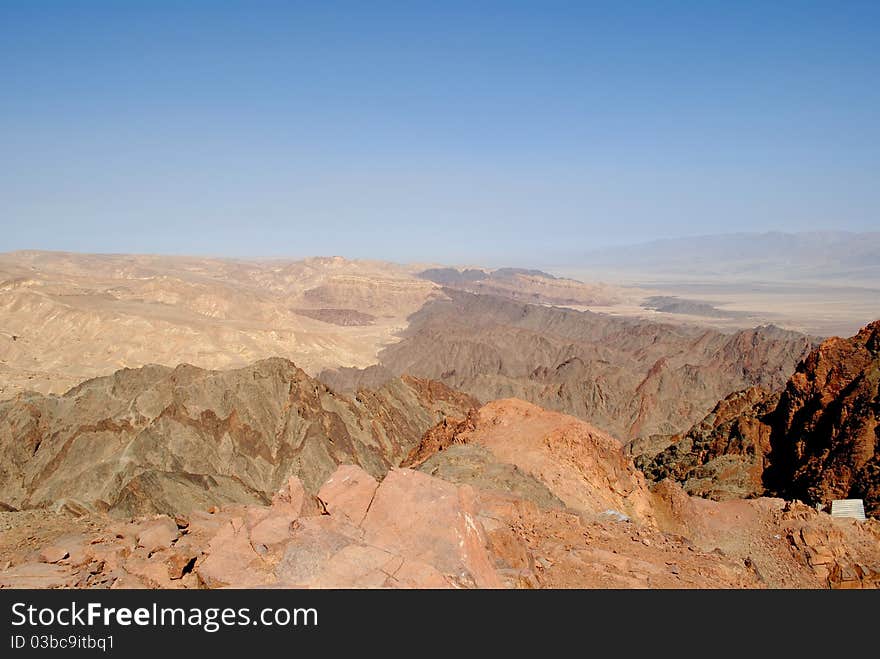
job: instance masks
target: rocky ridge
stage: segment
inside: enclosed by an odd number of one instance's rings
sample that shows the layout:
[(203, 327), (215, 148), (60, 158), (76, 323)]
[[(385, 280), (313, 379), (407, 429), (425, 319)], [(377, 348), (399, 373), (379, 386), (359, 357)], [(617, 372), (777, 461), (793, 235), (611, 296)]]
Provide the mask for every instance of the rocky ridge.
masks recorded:
[(427, 429), (446, 416), (464, 414), (477, 402), (440, 384), (410, 377), (396, 379), (375, 390), (362, 390), (349, 397), (337, 394), (285, 359), (262, 360), (242, 369), (211, 371), (184, 365), (173, 369), (159, 366), (122, 370), (111, 376), (87, 381), (59, 397), (27, 393), (0, 404), (0, 501), (13, 508), (66, 507), (78, 511), (109, 511), (122, 515), (162, 512), (171, 514), (232, 503), (263, 503), (291, 474), (300, 477), (308, 490), (314, 493), (339, 463), (356, 463), (377, 478), (405, 457)]
[[(832, 338), (823, 342), (801, 362), (783, 388), (774, 392), (755, 388), (735, 393), (717, 405), (711, 414), (684, 434), (668, 438), (668, 447), (651, 452), (648, 441), (635, 442), (629, 447), (637, 465), (652, 479), (672, 478), (682, 483), (688, 492), (719, 499), (770, 493), (823, 505), (836, 498), (863, 498), (868, 515), (880, 516), (880, 320), (867, 326), (850, 339)], [(654, 443), (663, 445), (663, 437), (655, 438)]]
[(294, 476), (265, 504), (231, 505), (172, 516), (162, 515), (120, 520), (94, 514), (79, 517), (36, 511), (0, 513), (1, 588), (215, 588), (238, 587), (372, 588), (707, 588), (819, 587), (868, 588), (880, 586), (880, 529), (874, 520), (860, 525), (832, 518), (805, 506), (767, 499), (721, 502), (692, 499), (668, 480), (652, 494), (660, 528), (613, 516), (589, 520), (567, 508), (541, 508), (528, 500), (450, 482), (410, 469), (394, 469), (379, 483), (356, 465), (339, 466), (313, 496)]
[(673, 434), (685, 430), (705, 416), (718, 400), (749, 385), (775, 389), (781, 387), (813, 345), (807, 336), (769, 326), (727, 334), (699, 327), (662, 324), (512, 301), (497, 297), (444, 289), (447, 299), (430, 302), (410, 318), (410, 325), (399, 342), (389, 345), (379, 355), (380, 365), (364, 370), (351, 369), (325, 372), (318, 377), (341, 391), (404, 373), (437, 380), (484, 401), (513, 397), (581, 418), (624, 441), (652, 434)]

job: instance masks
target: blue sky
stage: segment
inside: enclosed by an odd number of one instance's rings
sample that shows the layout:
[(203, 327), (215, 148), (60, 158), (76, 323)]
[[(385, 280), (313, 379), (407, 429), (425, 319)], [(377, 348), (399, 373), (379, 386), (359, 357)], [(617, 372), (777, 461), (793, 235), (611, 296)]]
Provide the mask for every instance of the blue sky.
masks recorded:
[(412, 261), (544, 264), (563, 252), (671, 236), (754, 230), (879, 229), (880, 218), (880, 2), (418, 2), (54, 2), (1, 0), (0, 19), (0, 251), (23, 248), (264, 256), (330, 254)]

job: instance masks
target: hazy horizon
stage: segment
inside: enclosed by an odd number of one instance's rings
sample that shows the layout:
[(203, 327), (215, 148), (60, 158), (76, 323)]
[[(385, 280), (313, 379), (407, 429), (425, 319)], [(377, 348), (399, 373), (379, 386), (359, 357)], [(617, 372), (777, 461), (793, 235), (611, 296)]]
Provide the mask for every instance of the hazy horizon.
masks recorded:
[(543, 266), (568, 253), (674, 237), (755, 231), (877, 230), (880, 205), (880, 91), (874, 83), (880, 72), (880, 5), (855, 2), (823, 6), (787, 2), (620, 7), (617, 3), (445, 3), (437, 5), (330, 3), (313, 6), (273, 3), (4, 2), (0, 10), (0, 169), (1, 250), (40, 249), (93, 252), (285, 257), (331, 254), (405, 262)]
[[(656, 250), (656, 255), (664, 255), (666, 247), (706, 245), (716, 249), (723, 248), (727, 240), (739, 240), (752, 241), (756, 252), (761, 253), (774, 248), (766, 241), (781, 240), (810, 245), (814, 250), (854, 243), (864, 250), (870, 250), (875, 243), (858, 244), (859, 240), (880, 240), (880, 231), (855, 231), (832, 229), (818, 229), (799, 232), (769, 231), (742, 231), (725, 233), (676, 235), (646, 240), (621, 241), (570, 253), (561, 248), (554, 254), (535, 260), (499, 257), (501, 258), (467, 261), (462, 260), (416, 259), (394, 259), (371, 255), (361, 256), (339, 251), (331, 251), (320, 253), (228, 253), (178, 250), (174, 251), (139, 251), (133, 250), (93, 251), (74, 249), (56, 249), (37, 247), (22, 247), (4, 250), (0, 254), (27, 252), (104, 256), (133, 256), (258, 261), (295, 261), (312, 258), (341, 258), (353, 261), (357, 260), (396, 263), (401, 265), (416, 264), (428, 264), (459, 268), (478, 267), (493, 269), (506, 267), (527, 268), (542, 267), (564, 269), (584, 256), (591, 257), (616, 258), (630, 249), (633, 256), (637, 256), (645, 250)], [(871, 261), (876, 261), (880, 266), (880, 255)], [(830, 243), (823, 242), (826, 238)]]

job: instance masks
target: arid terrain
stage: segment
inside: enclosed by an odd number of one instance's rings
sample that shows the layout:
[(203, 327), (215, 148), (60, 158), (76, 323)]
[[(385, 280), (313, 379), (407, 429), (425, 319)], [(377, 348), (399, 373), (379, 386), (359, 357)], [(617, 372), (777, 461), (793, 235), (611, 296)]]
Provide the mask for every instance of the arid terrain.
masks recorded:
[(754, 387), (733, 394), (718, 404), (706, 418), (685, 433), (668, 437), (656, 435), (647, 440), (637, 440), (628, 447), (641, 468), (655, 481), (670, 477), (682, 483), (688, 492), (719, 499), (757, 496), (770, 492), (824, 504), (833, 499), (862, 498), (868, 514), (880, 515), (880, 454), (878, 448), (880, 408), (880, 320), (866, 327), (850, 339), (830, 338), (803, 360), (786, 384), (775, 391)]
[(270, 356), (289, 358), (311, 375), (340, 367), (365, 368), (380, 362), (379, 353), (410, 326), (409, 317), (430, 301), (447, 299), (444, 289), (531, 304), (592, 311), (601, 315), (668, 325), (709, 328), (728, 333), (770, 324), (814, 337), (851, 334), (880, 314), (880, 290), (875, 284), (845, 285), (838, 280), (828, 283), (732, 283), (709, 274), (700, 282), (662, 281), (633, 273), (610, 285), (600, 272), (570, 280), (539, 271), (510, 268), (458, 269), (417, 264), (407, 265), (333, 257), (298, 260), (245, 260), (193, 257), (102, 255), (28, 251), (0, 254), (0, 401), (24, 389), (59, 394), (85, 379), (110, 374), (119, 368), (158, 364), (174, 367), (186, 363), (205, 368), (236, 368)]
[(780, 386), (812, 346), (812, 338), (768, 325), (727, 334), (706, 327), (630, 319), (444, 289), (446, 298), (429, 302), (410, 318), (410, 324), (399, 340), (378, 353), (379, 365), (363, 370), (339, 369), (319, 375), (329, 386), (344, 390), (405, 373), (440, 380), (483, 401), (514, 396), (579, 416), (624, 439), (687, 427), (703, 416), (720, 397), (750, 385)]
[(367, 366), (374, 362), (376, 353), (437, 290), (433, 283), (416, 278), (404, 268), (384, 263), (353, 262), (334, 258), (319, 258), (296, 262), (244, 262), (216, 259), (19, 252), (0, 256), (0, 397), (26, 389), (59, 394), (86, 378), (109, 374), (122, 367), (136, 367), (152, 363), (174, 366), (184, 362), (207, 368), (243, 366), (263, 357), (292, 357), (304, 368), (313, 370), (333, 365)]
[[(772, 324), (724, 305), (627, 286), (563, 278), (530, 269), (401, 265), (330, 258), (283, 261), (19, 252), (0, 255), (0, 587), (154, 588), (281, 587), (554, 588), (868, 588), (880, 586), (880, 388), (880, 320), (839, 338)], [(862, 498), (869, 519), (833, 518), (824, 507), (837, 498)]]
[(184, 513), (129, 517), (120, 508), (103, 513), (80, 511), (77, 516), (41, 509), (0, 513), (2, 527), (0, 587), (187, 588), (236, 587), (535, 588), (741, 588), (798, 587), (870, 588), (880, 586), (880, 524), (835, 519), (806, 505), (765, 498), (717, 502), (690, 497), (668, 479), (651, 488), (616, 441), (579, 420), (515, 400), (503, 400), (478, 409), (469, 422), (440, 441), (435, 432), (414, 449), (408, 468), (393, 468), (379, 481), (356, 464), (342, 464), (313, 492), (294, 475), (269, 499), (216, 505)]
[[(366, 367), (377, 362), (377, 353), (409, 325), (407, 318), (431, 299), (444, 297), (441, 286), (419, 275), (426, 267), (348, 260), (337, 257), (286, 261), (114, 255), (85, 255), (45, 252), (0, 253), (0, 400), (25, 389), (60, 394), (86, 378), (110, 374), (119, 368), (158, 364), (173, 366), (184, 363), (206, 368), (230, 368), (271, 357), (286, 357), (311, 374), (333, 367)], [(538, 303), (552, 302), (562, 296), (570, 303), (608, 302), (607, 287), (512, 272), (494, 279), (501, 282), (493, 291)]]

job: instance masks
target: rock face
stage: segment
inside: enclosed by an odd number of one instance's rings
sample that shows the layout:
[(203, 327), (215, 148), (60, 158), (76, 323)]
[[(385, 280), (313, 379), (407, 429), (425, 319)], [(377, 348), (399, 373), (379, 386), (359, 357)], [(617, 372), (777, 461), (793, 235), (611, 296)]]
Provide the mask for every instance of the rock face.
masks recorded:
[[(848, 546), (852, 539), (848, 536), (846, 527), (837, 527), (816, 522), (789, 529), (786, 536), (793, 553), (802, 563), (810, 568), (817, 577), (834, 589), (847, 589), (880, 588), (880, 564), (861, 562), (853, 553)], [(808, 520), (816, 517), (808, 513), (804, 513)]]
[(686, 495), (678, 485), (669, 480), (665, 480), (655, 486), (655, 513), (663, 528), (686, 536), (697, 547), (706, 548), (715, 547), (714, 552), (737, 558), (755, 574), (761, 582), (772, 588), (876, 588), (880, 587), (880, 522), (871, 519), (860, 523), (849, 520), (839, 520), (802, 503), (766, 498), (717, 502)]
[(309, 505), (299, 510), (290, 504), (291, 493), (304, 491), (292, 478), (269, 506), (227, 506), (212, 513), (194, 512), (180, 525), (164, 516), (136, 520), (130, 523), (112, 522), (101, 533), (70, 536), (64, 542), (46, 546), (0, 576), (0, 587), (160, 587), (164, 588), (225, 587), (315, 587), (322, 588), (399, 587), (443, 588), (458, 587), (502, 587), (504, 583), (489, 552), (489, 541), (480, 519), (476, 491), (409, 470), (392, 470), (380, 485), (356, 465), (341, 465), (321, 488), (327, 511)]
[(361, 525), (373, 501), (378, 485), (377, 481), (362, 469), (354, 465), (340, 465), (320, 489), (318, 496), (329, 515), (341, 517), (356, 525)]
[(634, 461), (653, 481), (669, 477), (682, 483), (689, 493), (721, 499), (770, 493), (824, 505), (836, 498), (863, 498), (867, 515), (880, 516), (880, 324), (877, 320), (849, 339), (833, 338), (826, 340), (803, 360), (782, 390), (772, 393), (755, 388), (733, 394), (718, 404), (711, 414), (685, 434), (670, 438), (668, 447), (654, 454), (645, 450), (652, 441), (636, 442), (630, 448), (633, 453), (643, 452)]
[(551, 489), (536, 477), (525, 472), (516, 465), (500, 461), (492, 451), (478, 444), (466, 444), (456, 443), (430, 456), (417, 467), (420, 471), (457, 484), (468, 484), (480, 490), (510, 495), (533, 503), (542, 509), (564, 509), (565, 504)]
[(336, 394), (285, 359), (269, 359), (235, 371), (208, 371), (185, 365), (174, 369), (157, 366), (122, 370), (109, 377), (87, 381), (60, 397), (25, 394), (0, 404), (0, 500), (15, 508), (67, 506), (88, 510), (108, 510), (127, 515), (165, 512), (170, 514), (232, 503), (267, 503), (269, 498), (292, 474), (300, 477), (308, 491), (314, 493), (339, 463), (355, 463), (377, 478), (406, 456), (427, 429), (448, 415), (463, 416), (477, 402), (438, 383), (406, 377), (391, 381), (377, 391), (361, 391), (350, 397)]
[[(758, 496), (764, 493), (763, 473), (770, 448), (771, 427), (769, 417), (780, 397), (756, 386), (733, 394), (718, 403), (711, 413), (686, 433), (667, 438), (668, 447), (655, 453), (645, 452), (635, 456), (634, 462), (650, 480), (659, 481), (668, 478), (680, 482), (688, 494), (722, 500)], [(647, 446), (640, 444), (637, 449), (644, 450)], [(661, 441), (655, 437), (654, 442)]]
[(483, 588), (498, 588), (503, 584), (494, 569), (487, 550), (487, 536), (478, 519), (478, 507), (475, 490), (466, 485), (457, 485), (410, 470), (402, 469), (390, 472), (381, 485), (363, 521), (364, 541), (370, 545), (401, 556), (406, 560), (431, 565), (456, 585)]
[[(484, 401), (513, 397), (579, 417), (621, 439), (682, 432), (705, 416), (717, 401), (735, 391), (754, 385), (777, 390), (813, 345), (806, 336), (769, 326), (727, 334), (703, 328), (669, 325), (522, 303), (498, 297), (444, 289), (448, 299), (432, 301), (411, 317), (403, 339), (380, 352), (380, 367), (362, 372), (363, 381), (374, 383), (383, 375), (408, 373), (441, 381)], [(357, 370), (321, 374), (321, 379), (343, 388), (358, 386), (362, 380)]]
[(850, 339), (832, 338), (824, 342), (799, 365), (782, 392), (776, 414), (772, 454), (773, 468), (766, 473), (768, 487), (814, 503), (843, 498), (864, 498), (867, 515), (880, 516), (880, 321), (874, 321)]

